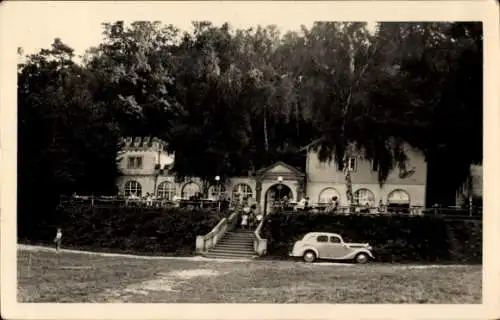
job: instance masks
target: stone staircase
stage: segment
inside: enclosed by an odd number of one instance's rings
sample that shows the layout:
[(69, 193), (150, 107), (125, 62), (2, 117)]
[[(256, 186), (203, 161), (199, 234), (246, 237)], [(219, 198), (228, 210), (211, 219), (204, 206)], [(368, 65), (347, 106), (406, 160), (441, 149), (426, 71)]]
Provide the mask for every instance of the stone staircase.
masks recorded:
[(250, 259), (255, 258), (256, 254), (253, 247), (253, 234), (254, 230), (248, 230), (236, 229), (226, 233), (220, 241), (213, 248), (203, 255), (208, 258), (227, 259)]

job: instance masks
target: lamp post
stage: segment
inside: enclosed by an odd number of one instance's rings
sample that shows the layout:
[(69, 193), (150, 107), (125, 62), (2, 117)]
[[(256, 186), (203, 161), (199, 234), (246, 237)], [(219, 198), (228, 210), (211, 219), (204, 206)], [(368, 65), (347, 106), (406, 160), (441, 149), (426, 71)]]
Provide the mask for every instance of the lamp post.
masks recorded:
[(278, 176), (277, 181), (278, 179), (278, 187), (277, 185), (278, 191), (278, 198), (280, 207), (280, 209), (282, 204), (281, 193), (282, 185), (283, 181), (283, 177), (282, 176)]
[(215, 179), (217, 183), (216, 188), (217, 186), (217, 197), (218, 207), (218, 211), (219, 213), (221, 208), (220, 197), (220, 176), (216, 175), (218, 176), (215, 176)]

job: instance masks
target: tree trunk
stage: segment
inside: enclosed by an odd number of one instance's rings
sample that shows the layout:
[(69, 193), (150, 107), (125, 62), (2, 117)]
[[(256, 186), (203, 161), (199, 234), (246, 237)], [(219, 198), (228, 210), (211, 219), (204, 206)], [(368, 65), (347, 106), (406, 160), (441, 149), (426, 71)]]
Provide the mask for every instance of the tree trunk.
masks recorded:
[(352, 182), (350, 172), (351, 171), (347, 168), (345, 172), (346, 193), (346, 195), (349, 205), (349, 207), (352, 207), (353, 203), (353, 199)]
[(299, 106), (297, 102), (295, 105), (295, 112), (296, 128), (296, 137), (300, 137), (300, 129), (299, 124), (300, 126), (299, 119)]
[(351, 41), (349, 45), (349, 58), (350, 80), (350, 84), (349, 93), (346, 102), (342, 111), (342, 125), (341, 132), (345, 149), (344, 154), (344, 168), (346, 188), (346, 195), (350, 209), (353, 205), (352, 181), (351, 177), (349, 165), (350, 165), (350, 159), (352, 156), (351, 147), (348, 140), (345, 136), (345, 127), (347, 123), (347, 117), (349, 109), (351, 102), (353, 91), (353, 87), (359, 85), (359, 79), (355, 84), (355, 74), (354, 53), (354, 49)]
[(269, 147), (268, 140), (268, 135), (267, 120), (267, 116), (265, 111), (264, 114), (264, 120), (263, 125), (264, 133), (264, 137), (265, 151), (267, 152)]

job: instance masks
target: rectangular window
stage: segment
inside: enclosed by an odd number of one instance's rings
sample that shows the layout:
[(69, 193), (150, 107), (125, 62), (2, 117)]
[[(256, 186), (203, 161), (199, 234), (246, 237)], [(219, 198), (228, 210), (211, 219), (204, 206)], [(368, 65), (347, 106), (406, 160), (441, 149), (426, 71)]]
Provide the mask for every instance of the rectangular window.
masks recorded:
[(129, 156), (128, 159), (127, 168), (130, 169), (141, 169), (143, 165), (142, 160), (142, 156)]
[(378, 171), (379, 167), (379, 165), (378, 161), (374, 160), (372, 162), (372, 171)]
[(348, 159), (347, 163), (347, 167), (349, 171), (355, 171), (356, 169), (356, 158), (352, 157)]
[[(344, 164), (344, 170), (346, 169), (350, 171), (356, 171), (356, 168), (357, 162), (355, 157), (350, 157), (352, 158), (348, 158), (347, 160)], [(340, 165), (337, 165), (337, 169), (341, 172)]]

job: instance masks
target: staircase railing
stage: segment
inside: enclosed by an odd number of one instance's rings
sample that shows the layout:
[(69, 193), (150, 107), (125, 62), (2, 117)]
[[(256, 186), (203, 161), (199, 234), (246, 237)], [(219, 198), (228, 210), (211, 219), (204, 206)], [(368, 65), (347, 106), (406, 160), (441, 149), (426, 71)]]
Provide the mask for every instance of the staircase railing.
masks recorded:
[(196, 237), (196, 252), (201, 253), (206, 252), (215, 246), (218, 242), (224, 236), (226, 232), (234, 229), (236, 225), (238, 216), (237, 212), (233, 212), (228, 218), (224, 218), (220, 220), (220, 221), (210, 232), (205, 235), (200, 235)]
[(267, 239), (265, 239), (261, 238), (260, 233), (264, 223), (264, 219), (262, 219), (255, 230), (253, 234), (253, 243), (254, 251), (256, 252), (258, 256), (262, 256), (267, 254)]
[(235, 229), (237, 225), (239, 216), (238, 212), (233, 212), (229, 217), (227, 223), (228, 223), (228, 227), (226, 231), (231, 231)]

